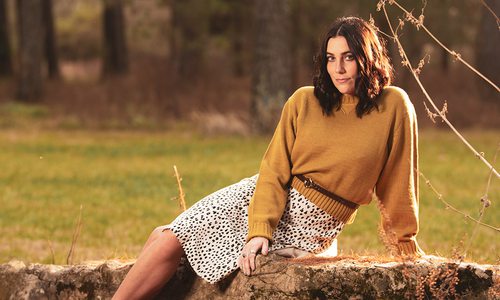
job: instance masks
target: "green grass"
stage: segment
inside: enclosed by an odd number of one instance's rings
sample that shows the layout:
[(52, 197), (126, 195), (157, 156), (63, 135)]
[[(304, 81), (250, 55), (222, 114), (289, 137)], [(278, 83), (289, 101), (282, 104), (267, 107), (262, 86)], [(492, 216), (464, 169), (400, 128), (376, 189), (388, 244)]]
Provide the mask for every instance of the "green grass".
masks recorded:
[[(178, 195), (176, 182), (173, 176), (173, 164), (177, 166), (183, 178), (183, 185), (189, 206), (211, 192), (257, 172), (260, 160), (270, 137), (239, 137), (235, 136), (205, 137), (192, 131), (155, 133), (115, 131), (101, 132), (97, 131), (31, 130), (18, 128), (0, 130), (0, 262), (16, 259), (33, 262), (52, 262), (49, 240), (54, 250), (56, 263), (65, 263), (80, 205), (83, 205), (83, 226), (76, 248), (75, 261), (99, 259), (135, 257), (152, 228), (173, 220), (179, 211), (178, 204), (173, 198)], [(480, 199), (485, 190), (488, 169), (477, 159), (450, 132), (424, 131), (420, 137), (421, 170), (452, 205), (476, 217), (480, 208)], [(421, 229), (418, 240), (427, 253), (449, 256), (462, 239), (467, 245), (474, 227), (473, 223), (446, 208), (422, 181), (421, 188)], [(361, 208), (355, 223), (347, 227), (339, 239), (339, 247), (343, 253), (385, 253), (377, 235), (378, 213), (374, 204)], [(480, 262), (497, 263), (499, 240), (497, 232), (480, 227), (472, 242), (468, 259)], [(500, 138), (500, 131), (465, 132), (471, 142), (491, 161)], [(493, 179), (489, 194), (492, 204), (484, 216), (484, 222), (497, 226), (500, 215), (497, 202), (500, 192), (498, 179)]]
[[(447, 131), (427, 131), (420, 132), (420, 171), (429, 179), (431, 183), (442, 195), (444, 200), (463, 212), (477, 219), (481, 206), (480, 198), (485, 194), (489, 172), (488, 168), (473, 155), (459, 140), (455, 135)], [(470, 239), (475, 227), (475, 223), (445, 207), (444, 203), (439, 200), (437, 195), (426, 185), (424, 180), (420, 177), (420, 231), (418, 237), (419, 243), (426, 253), (451, 257), (455, 249), (462, 250), (468, 246), (470, 250), (467, 254), (466, 259), (480, 262), (498, 263), (499, 257), (498, 249), (500, 245), (498, 232), (481, 226), (477, 229), (477, 233)], [(350, 251), (361, 252), (368, 248), (377, 250), (381, 252), (383, 248), (382, 243), (371, 237), (379, 222), (379, 214), (375, 203), (371, 203), (367, 208), (359, 211), (357, 219), (345, 232), (344, 237), (350, 237), (338, 242)], [(485, 153), (485, 157), (491, 162), (495, 153), (500, 137), (500, 132), (496, 131), (483, 132), (475, 131), (464, 132), (464, 134), (477, 150)], [(500, 197), (500, 185), (498, 179), (492, 178), (488, 196), (492, 203), (483, 216), (483, 222), (498, 227), (500, 214), (497, 201)], [(498, 171), (500, 164), (500, 157), (495, 165)]]

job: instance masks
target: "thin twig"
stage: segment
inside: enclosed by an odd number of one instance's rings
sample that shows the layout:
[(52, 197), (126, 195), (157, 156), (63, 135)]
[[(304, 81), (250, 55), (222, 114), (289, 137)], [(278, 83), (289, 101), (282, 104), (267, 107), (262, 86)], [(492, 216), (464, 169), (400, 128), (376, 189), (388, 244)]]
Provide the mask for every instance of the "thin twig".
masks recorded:
[[(420, 171), (419, 174), (425, 179), (427, 186), (428, 184), (441, 201), (450, 209), (476, 222), (473, 234), (469, 240), (469, 247), (479, 224), (499, 232), (500, 228), (496, 228), (490, 225), (480, 222), (484, 213), (485, 208), (489, 206), (489, 200), (487, 199), (492, 173), (499, 177), (498, 172), (484, 159), (483, 155), (479, 154), (452, 125), (446, 118), (446, 104), (441, 111), (437, 108), (420, 81), (417, 73), (413, 68), (397, 36), (397, 30), (405, 24), (401, 19), (395, 32), (394, 31), (386, 10), (385, 5), (386, 0), (381, 0), (377, 6), (378, 10), (382, 7), (394, 39), (398, 46), (399, 51), (403, 59), (403, 65), (408, 67), (428, 100), (438, 114), (431, 113), (426, 105), (427, 111), (432, 120), (435, 116), (439, 115), (442, 119), (474, 153), (479, 158), (490, 168), (490, 174), (487, 185), (485, 196), (482, 197), (483, 206), (480, 215), (479, 220), (476, 220), (469, 215), (462, 212), (455, 208), (443, 199), (443, 196), (435, 189), (427, 178)], [(458, 282), (458, 267), (464, 259), (467, 252), (468, 246), (464, 250), (464, 255), (459, 256), (459, 261), (452, 268), (447, 270), (444, 274), (444, 278), (433, 278), (436, 280), (430, 280), (434, 277), (442, 274), (434, 274), (431, 277), (427, 276), (423, 281), (429, 281), (429, 288), (432, 294), (440, 298), (449, 295), (455, 295), (455, 289)], [(461, 59), (460, 55), (452, 52), (436, 39), (427, 29), (423, 24), (424, 17), (423, 10), (418, 20), (410, 13), (402, 8), (395, 0), (388, 0), (391, 5), (394, 3), (406, 12), (406, 18), (410, 20), (417, 28), (421, 27), (445, 49), (477, 73), (484, 79), (489, 82), (499, 91), (498, 87), (490, 82), (487, 78), (483, 76), (468, 64)], [(417, 289), (419, 289), (418, 298), (423, 299), (425, 295), (425, 284), (418, 284)], [(438, 279), (442, 280), (440, 286), (445, 286), (446, 292), (442, 288), (437, 289), (435, 285)], [(494, 161), (496, 162), (497, 150)], [(418, 70), (422, 69), (419, 64)]]
[(480, 0), (481, 2), (489, 11), (494, 17), (496, 21), (497, 25), (499, 28), (500, 30), (500, 20), (498, 16), (496, 14), (487, 4), (484, 0)]
[[(411, 12), (408, 11), (395, 0), (392, 0), (388, 2), (390, 5), (394, 4), (404, 12), (406, 16), (411, 22), (417, 26), (417, 29), (422, 28), (431, 38), (448, 52), (456, 59), (464, 64), (470, 69), (496, 89), (497, 92), (500, 92), (500, 88), (489, 79), (473, 67), (466, 61), (462, 58), (460, 54), (448, 48), (438, 39), (433, 35), (423, 23), (423, 19), (420, 20), (414, 17)], [(385, 3), (381, 6), (384, 7), (385, 12)], [(495, 174), (498, 176), (498, 173)]]
[[(484, 215), (485, 210), (489, 207), (491, 203), (489, 199), (488, 200), (488, 195), (491, 182), (492, 175), (492, 171), (490, 170), (487, 183), (486, 188), (485, 194), (481, 197), (481, 202), (482, 206), (480, 211), (478, 220), (480, 223)], [(473, 239), (476, 234), (478, 227), (478, 223), (476, 223), (470, 238), (464, 250), (464, 255), (467, 253), (470, 248)], [(499, 144), (495, 153), (494, 160), (493, 158), (493, 163), (495, 163), (497, 158), (498, 153), (500, 150), (500, 144)]]
[(75, 229), (73, 235), (71, 246), (66, 260), (66, 264), (72, 264), (73, 255), (75, 246), (76, 246), (76, 243), (80, 234), (82, 222), (82, 217), (83, 205), (80, 205), (80, 209), (79, 216), (76, 223)]
[(444, 200), (443, 195), (438, 192), (436, 188), (432, 185), (429, 179), (427, 179), (423, 173), (419, 171), (419, 175), (425, 180), (425, 182), (437, 196), (439, 200), (445, 204), (446, 208), (446, 209), (450, 209), (453, 211), (462, 215), (466, 218), (471, 220), (477, 223), (478, 224), (494, 230), (498, 232), (500, 232), (500, 228), (495, 227), (485, 223), (479, 221), (467, 214), (457, 209), (451, 205), (451, 204)]
[[(403, 57), (404, 63), (410, 69), (411, 73), (417, 82), (419, 86), (429, 102), (442, 119), (452, 130), (460, 139), (474, 154), (478, 158), (496, 175), (496, 177), (500, 179), (500, 175), (496, 169), (477, 151), (474, 148), (458, 131), (451, 123), (447, 118), (445, 114), (441, 112), (433, 101), (425, 88), (421, 82), (417, 74), (415, 74), (414, 70), (408, 58), (406, 53), (399, 40), (396, 33), (393, 28), (386, 10), (385, 5), (381, 5), (383, 10), (390, 29), (394, 39), (398, 46), (400, 53)], [(390, 1), (395, 3), (397, 1)]]
[(179, 203), (182, 210), (185, 211), (186, 209), (185, 194), (183, 191), (181, 183), (182, 179), (179, 175), (176, 165), (173, 166), (174, 170), (175, 176), (177, 180), (178, 187), (179, 193)]
[[(448, 278), (453, 278), (456, 282), (454, 283), (453, 288), (458, 282), (457, 273), (458, 275), (458, 267), (464, 260), (472, 244), (472, 242), (477, 232), (479, 226), (477, 226), (481, 223), (482, 217), (483, 219), (485, 209), (490, 206), (490, 202), (488, 199), (488, 194), (490, 186), (492, 174), (492, 170), (490, 170), (487, 183), (486, 188), (485, 194), (481, 197), (482, 207), (479, 214), (479, 218), (473, 229), (473, 231), (469, 239), (467, 245), (463, 249), (463, 255), (459, 255), (459, 260), (457, 264), (457, 268), (453, 269), (453, 273)], [(497, 162), (496, 161), (497, 155), (500, 149), (500, 143), (494, 155), (493, 163)], [(463, 242), (462, 245), (463, 247)], [(458, 248), (457, 251), (458, 253)]]
[(55, 264), (55, 253), (51, 242), (48, 238), (47, 241), (51, 254), (51, 264)]

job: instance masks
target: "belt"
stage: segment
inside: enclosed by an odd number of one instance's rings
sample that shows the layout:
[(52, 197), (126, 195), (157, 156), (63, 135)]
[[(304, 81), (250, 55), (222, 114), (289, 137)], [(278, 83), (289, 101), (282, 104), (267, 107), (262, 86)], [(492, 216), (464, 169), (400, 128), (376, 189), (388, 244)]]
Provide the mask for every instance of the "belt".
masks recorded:
[(305, 176), (301, 174), (297, 175), (294, 176), (303, 182), (305, 187), (314, 189), (324, 195), (348, 207), (352, 209), (356, 209), (360, 206), (358, 204), (345, 199), (325, 189), (313, 181), (312, 179)]

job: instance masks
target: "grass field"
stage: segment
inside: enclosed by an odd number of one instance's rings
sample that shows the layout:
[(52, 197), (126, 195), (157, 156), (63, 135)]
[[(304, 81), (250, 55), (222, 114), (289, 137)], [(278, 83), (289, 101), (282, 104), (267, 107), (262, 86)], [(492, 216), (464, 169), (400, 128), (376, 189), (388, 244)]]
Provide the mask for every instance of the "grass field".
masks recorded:
[[(192, 130), (152, 132), (53, 130), (18, 129), (0, 130), (0, 262), (16, 259), (32, 262), (51, 263), (53, 259), (51, 248), (55, 251), (54, 263), (65, 264), (80, 206), (83, 205), (83, 217), (81, 233), (76, 245), (75, 262), (86, 260), (135, 257), (153, 227), (170, 222), (180, 210), (175, 199), (178, 193), (172, 167), (177, 166), (183, 178), (183, 185), (189, 206), (211, 192), (257, 172), (260, 160), (270, 137), (245, 137), (229, 136), (205, 137)], [(423, 131), (420, 135), (420, 156), (421, 170), (453, 206), (477, 218), (481, 205), (480, 200), (485, 191), (489, 170), (462, 145), (456, 137), (447, 131)], [(421, 184), (421, 226), (419, 241), (426, 253), (448, 256), (462, 243), (471, 244), (467, 259), (484, 263), (498, 263), (500, 241), (498, 232), (480, 226), (471, 242), (474, 224), (445, 207), (422, 181)], [(355, 223), (347, 227), (339, 238), (339, 248), (344, 253), (376, 254), (386, 252), (376, 233), (380, 214), (373, 203), (360, 209)], [(500, 139), (500, 131), (465, 131), (464, 136), (491, 161)], [(500, 181), (493, 178), (489, 193), (492, 204), (485, 213), (483, 221), (498, 228), (500, 217), (498, 202), (500, 195)], [(500, 169), (498, 161), (495, 168)]]

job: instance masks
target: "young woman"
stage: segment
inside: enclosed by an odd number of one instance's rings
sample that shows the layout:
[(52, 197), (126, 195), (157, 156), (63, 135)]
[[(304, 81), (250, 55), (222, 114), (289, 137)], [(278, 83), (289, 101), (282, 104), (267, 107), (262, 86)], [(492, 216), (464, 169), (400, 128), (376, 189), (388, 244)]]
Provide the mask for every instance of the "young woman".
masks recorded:
[(384, 223), (398, 236), (397, 248), (402, 254), (423, 255), (416, 241), (418, 222), (417, 124), (413, 106), (404, 90), (390, 86), (393, 72), (383, 44), (370, 24), (358, 17), (347, 17), (336, 20), (324, 38), (317, 59), (314, 87), (301, 87), (286, 102), (277, 128), (261, 163), (259, 174), (211, 194), (198, 202), (168, 225), (158, 227), (150, 236), (137, 260), (115, 295), (115, 299), (147, 298), (156, 294), (175, 272), (182, 256), (186, 255), (189, 262), (197, 274), (209, 282), (217, 282), (240, 267), (247, 276), (255, 270), (255, 255), (289, 248), (299, 252), (320, 253), (330, 246), (346, 224), (353, 222), (358, 206), (370, 203), (374, 192), (384, 207)]

